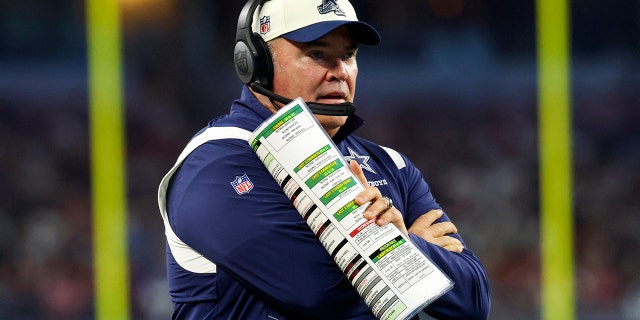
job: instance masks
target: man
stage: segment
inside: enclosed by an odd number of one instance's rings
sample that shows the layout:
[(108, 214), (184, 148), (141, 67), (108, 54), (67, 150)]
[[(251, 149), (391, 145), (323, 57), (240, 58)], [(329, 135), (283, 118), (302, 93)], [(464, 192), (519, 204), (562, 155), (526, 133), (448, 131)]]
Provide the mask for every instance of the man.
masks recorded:
[[(381, 225), (393, 223), (406, 235), (454, 281), (454, 288), (430, 304), (425, 311), (433, 317), (447, 319), (487, 319), (490, 304), (488, 283), (484, 268), (472, 252), (467, 249), (455, 226), (439, 207), (417, 168), (400, 153), (351, 135), (363, 122), (359, 117), (341, 109), (341, 103), (353, 102), (358, 71), (356, 60), (358, 44), (376, 45), (381, 39), (373, 27), (358, 20), (351, 4), (346, 0), (272, 0), (267, 2), (250, 0), (240, 17), (235, 57), (238, 74), (245, 84), (240, 99), (233, 102), (230, 113), (212, 121), (194, 137), (160, 185), (159, 204), (164, 219), (167, 238), (167, 264), (170, 293), (174, 304), (173, 319), (376, 319), (248, 144), (247, 135), (285, 104), (282, 97), (293, 98), (300, 97), (307, 102), (327, 104), (332, 115), (316, 115), (319, 122), (350, 162), (350, 168), (363, 183), (373, 182), (355, 198), (358, 205), (372, 202), (363, 215)], [(243, 35), (243, 25), (252, 32)]]

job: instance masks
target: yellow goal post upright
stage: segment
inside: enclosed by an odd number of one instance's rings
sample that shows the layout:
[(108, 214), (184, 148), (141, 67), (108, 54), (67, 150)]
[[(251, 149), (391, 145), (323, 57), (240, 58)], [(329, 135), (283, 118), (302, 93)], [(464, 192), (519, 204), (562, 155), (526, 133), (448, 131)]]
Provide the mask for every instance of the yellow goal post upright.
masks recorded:
[(95, 307), (95, 318), (100, 320), (129, 319), (130, 315), (128, 241), (126, 187), (126, 168), (124, 111), (122, 100), (123, 84), (122, 77), (119, 0), (86, 0), (86, 13), (89, 104), (89, 123), (91, 166), (94, 277)]
[(570, 4), (568, 0), (536, 0), (536, 13), (538, 89), (538, 101), (540, 193), (540, 209), (541, 285), (542, 320), (562, 319), (567, 320), (575, 319), (574, 241), (573, 216), (571, 118), (570, 51)]

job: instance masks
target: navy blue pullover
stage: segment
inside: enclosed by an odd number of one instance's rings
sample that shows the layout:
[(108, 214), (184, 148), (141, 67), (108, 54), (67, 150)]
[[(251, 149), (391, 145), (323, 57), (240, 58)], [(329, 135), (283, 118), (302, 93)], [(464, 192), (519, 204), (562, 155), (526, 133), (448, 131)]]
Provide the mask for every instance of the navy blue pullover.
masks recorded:
[[(167, 238), (167, 269), (170, 295), (174, 305), (173, 319), (376, 319), (245, 140), (237, 134), (238, 128), (252, 131), (272, 114), (244, 87), (241, 98), (233, 102), (230, 113), (213, 120), (193, 138), (213, 126), (218, 133), (186, 154), (184, 160), (178, 163), (159, 191), (160, 210), (164, 213)], [(364, 122), (354, 114), (333, 138), (346, 160), (358, 160), (369, 183), (378, 187), (383, 195), (392, 198), (394, 204), (402, 213), (408, 228), (420, 215), (439, 207), (419, 170), (402, 154), (350, 134)], [(425, 312), (438, 319), (487, 319), (490, 307), (489, 285), (484, 267), (472, 252), (465, 247), (462, 253), (451, 252), (410, 233), (411, 240), (444, 272), (453, 280), (455, 287), (426, 307)], [(245, 175), (249, 192), (239, 193), (232, 183)], [(437, 222), (450, 220), (446, 213)], [(451, 235), (463, 241), (458, 233)]]

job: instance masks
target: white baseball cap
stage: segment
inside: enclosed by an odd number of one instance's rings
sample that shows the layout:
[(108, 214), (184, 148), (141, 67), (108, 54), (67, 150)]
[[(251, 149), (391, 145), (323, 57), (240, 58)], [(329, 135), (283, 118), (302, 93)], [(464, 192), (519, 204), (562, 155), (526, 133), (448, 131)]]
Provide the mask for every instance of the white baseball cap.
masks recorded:
[(355, 10), (348, 0), (268, 0), (254, 13), (252, 30), (260, 35), (265, 42), (281, 36), (289, 40), (299, 42), (308, 42), (316, 40), (342, 25), (350, 25), (355, 41), (367, 45), (377, 45), (381, 40), (378, 32), (371, 25), (358, 20)]

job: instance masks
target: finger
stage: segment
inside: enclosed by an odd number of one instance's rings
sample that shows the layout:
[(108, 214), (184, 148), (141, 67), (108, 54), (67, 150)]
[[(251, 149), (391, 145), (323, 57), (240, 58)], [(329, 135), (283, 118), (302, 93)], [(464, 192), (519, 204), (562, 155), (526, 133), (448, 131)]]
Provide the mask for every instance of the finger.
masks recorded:
[(439, 209), (433, 209), (417, 218), (415, 222), (413, 223), (412, 228), (415, 224), (417, 228), (418, 227), (426, 228), (430, 226), (443, 215), (443, 211)]
[(383, 226), (389, 223), (394, 224), (404, 235), (408, 235), (407, 229), (404, 223), (404, 220), (401, 212), (394, 207), (385, 210), (376, 220), (376, 222), (379, 226)]
[(352, 160), (349, 163), (349, 168), (359, 181), (364, 185), (365, 189), (358, 194), (355, 198), (355, 203), (358, 205), (363, 205), (375, 199), (377, 199), (368, 206), (363, 215), (367, 220), (377, 219), (379, 215), (388, 209), (388, 204), (386, 199), (382, 198), (379, 189), (369, 185), (361, 167), (356, 161)]
[(462, 246), (462, 242), (458, 239), (450, 236), (442, 236), (444, 237), (435, 238), (433, 242), (433, 243), (438, 245), (442, 247), (449, 246)]
[(441, 223), (437, 223), (430, 226), (434, 231), (436, 232), (432, 233), (434, 237), (441, 237), (445, 235), (450, 234), (457, 233), (457, 227), (451, 222), (442, 222)]
[[(378, 197), (366, 210), (364, 213), (365, 218), (370, 219), (368, 220), (375, 219), (381, 219), (383, 214), (387, 212), (393, 208), (389, 208), (387, 200), (383, 197)], [(388, 217), (384, 222), (389, 221)], [(400, 212), (396, 210), (398, 213)]]
[(448, 236), (444, 236), (446, 237), (442, 237), (434, 239), (432, 243), (453, 252), (461, 252), (463, 248), (463, 245), (461, 241), (455, 238)]
[(449, 222), (442, 222), (426, 227), (426, 228), (420, 224), (414, 224), (407, 230), (419, 236), (429, 242), (433, 243), (438, 239), (443, 237), (448, 234), (457, 233), (457, 229), (453, 223)]
[[(373, 187), (369, 186), (366, 178), (361, 167), (354, 159), (349, 162), (349, 167), (352, 172), (357, 179), (364, 185), (365, 189), (358, 194), (355, 198), (355, 202), (360, 206), (376, 198), (381, 196), (378, 189)], [(379, 212), (375, 212), (376, 214)]]
[(396, 224), (401, 220), (404, 226), (404, 221), (402, 215), (399, 210), (398, 210), (394, 207), (388, 209), (385, 207), (383, 212), (381, 212), (376, 221), (378, 225), (382, 226), (388, 223), (389, 222)]
[(349, 167), (352, 172), (356, 177), (364, 186), (368, 186), (368, 182), (361, 167), (360, 166), (355, 160), (351, 160), (350, 162), (349, 160)]
[(442, 248), (452, 252), (461, 253), (463, 251), (464, 247), (461, 245), (449, 245)]

